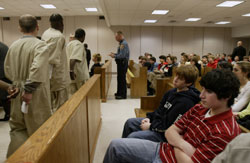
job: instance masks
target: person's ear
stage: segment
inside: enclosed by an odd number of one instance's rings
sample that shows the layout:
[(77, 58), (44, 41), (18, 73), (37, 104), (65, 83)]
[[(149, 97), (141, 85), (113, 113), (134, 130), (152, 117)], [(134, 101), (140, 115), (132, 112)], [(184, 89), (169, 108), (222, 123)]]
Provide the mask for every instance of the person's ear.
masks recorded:
[(23, 31), (21, 27), (19, 25), (18, 28), (21, 33), (23, 33)]

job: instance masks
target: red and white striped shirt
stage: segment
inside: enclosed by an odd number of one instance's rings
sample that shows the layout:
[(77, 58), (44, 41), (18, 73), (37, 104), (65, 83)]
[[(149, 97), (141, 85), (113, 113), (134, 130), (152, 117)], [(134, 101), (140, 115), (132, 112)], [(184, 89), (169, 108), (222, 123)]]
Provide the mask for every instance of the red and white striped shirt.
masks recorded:
[[(208, 163), (212, 161), (214, 157), (220, 153), (233, 138), (240, 134), (240, 129), (232, 113), (231, 109), (227, 111), (211, 117), (205, 118), (205, 114), (207, 113), (209, 109), (205, 108), (200, 104), (197, 104), (191, 109), (183, 115), (181, 119), (174, 124), (184, 132), (183, 138), (188, 142), (197, 149), (191, 158), (193, 162), (202, 163)], [(173, 146), (167, 143), (162, 143), (160, 149), (160, 157), (163, 163), (176, 163), (176, 160)]]

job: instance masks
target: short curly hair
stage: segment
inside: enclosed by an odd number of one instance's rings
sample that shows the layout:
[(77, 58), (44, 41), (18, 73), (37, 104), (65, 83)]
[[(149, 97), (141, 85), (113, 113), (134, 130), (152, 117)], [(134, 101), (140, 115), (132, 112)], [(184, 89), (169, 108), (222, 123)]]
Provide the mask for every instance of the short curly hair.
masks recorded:
[(227, 105), (229, 108), (234, 102), (234, 98), (238, 96), (239, 93), (240, 83), (238, 79), (234, 74), (233, 72), (219, 69), (215, 69), (210, 72), (208, 72), (205, 76), (204, 75), (200, 81), (200, 85), (206, 89), (210, 90), (216, 94), (218, 99), (229, 98)]

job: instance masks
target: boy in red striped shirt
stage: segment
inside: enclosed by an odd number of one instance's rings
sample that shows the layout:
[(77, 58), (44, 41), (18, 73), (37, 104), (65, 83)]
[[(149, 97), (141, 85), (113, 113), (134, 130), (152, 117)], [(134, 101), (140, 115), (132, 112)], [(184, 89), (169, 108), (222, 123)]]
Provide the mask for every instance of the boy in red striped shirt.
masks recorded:
[(186, 163), (199, 162), (204, 163), (211, 162), (215, 156), (221, 152), (230, 141), (240, 133), (240, 130), (235, 120), (231, 110), (231, 105), (233, 104), (234, 98), (238, 96), (240, 83), (232, 72), (215, 69), (207, 74), (201, 79), (200, 83), (203, 88), (200, 97), (203, 104), (198, 104), (185, 113), (180, 120), (179, 120), (166, 131), (165, 136), (168, 142), (161, 143), (157, 143), (145, 140), (133, 139), (117, 139), (112, 141), (108, 149), (104, 159), (104, 163), (116, 163), (120, 162), (133, 163), (145, 162), (162, 163), (176, 163), (174, 162)]

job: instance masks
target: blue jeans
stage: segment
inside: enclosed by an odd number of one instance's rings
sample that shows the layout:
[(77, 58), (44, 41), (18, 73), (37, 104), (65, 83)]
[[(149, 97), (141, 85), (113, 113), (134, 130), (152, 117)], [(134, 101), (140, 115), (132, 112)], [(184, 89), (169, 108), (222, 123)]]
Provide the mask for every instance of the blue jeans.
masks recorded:
[(146, 130), (142, 131), (140, 127), (141, 121), (145, 118), (131, 118), (127, 120), (124, 126), (122, 137), (123, 138), (132, 138), (143, 139), (150, 140), (156, 142), (166, 142), (166, 140), (164, 134), (165, 133), (154, 132), (156, 131)]
[(107, 150), (104, 158), (103, 163), (162, 163), (162, 162), (159, 155), (160, 143), (158, 143), (146, 140), (136, 139), (121, 138), (119, 139), (114, 139), (110, 144)]

